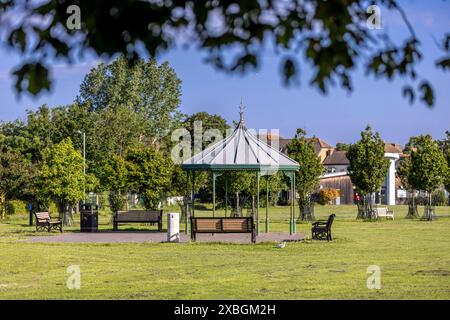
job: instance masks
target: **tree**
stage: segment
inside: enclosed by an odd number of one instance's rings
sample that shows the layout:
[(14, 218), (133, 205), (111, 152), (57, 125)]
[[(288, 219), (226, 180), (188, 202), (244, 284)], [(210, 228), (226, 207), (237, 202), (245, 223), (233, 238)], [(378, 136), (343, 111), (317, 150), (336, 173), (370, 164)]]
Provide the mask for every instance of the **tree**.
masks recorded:
[(419, 190), (426, 191), (428, 195), (428, 199), (424, 216), (428, 220), (432, 220), (434, 217), (431, 207), (431, 193), (445, 182), (448, 174), (448, 165), (443, 153), (436, 142), (428, 134), (424, 136), (422, 135), (415, 137), (414, 144), (415, 151), (414, 149), (411, 153), (411, 167), (408, 174), (408, 181), (414, 189)]
[(123, 209), (126, 202), (124, 194), (128, 192), (130, 188), (130, 184), (128, 180), (128, 175), (127, 164), (125, 160), (121, 157), (115, 154), (109, 154), (104, 160), (102, 164), (103, 169), (99, 178), (102, 184), (102, 188), (110, 192), (109, 196), (110, 208), (113, 213)]
[(28, 133), (28, 129), (26, 123), (20, 120), (17, 120), (9, 122), (0, 122), (0, 148), (3, 152), (8, 151), (15, 151), (20, 153), (24, 157), (30, 160), (32, 160), (34, 156), (33, 150), (36, 142), (31, 139)]
[(289, 156), (300, 164), (300, 170), (295, 173), (296, 188), (299, 195), (298, 202), (300, 213), (300, 220), (310, 220), (314, 219), (311, 204), (310, 193), (318, 186), (319, 178), (323, 173), (324, 169), (319, 158), (314, 149), (314, 139), (306, 139), (306, 132), (301, 129), (297, 129), (295, 136), (287, 146), (287, 152)]
[[(260, 181), (260, 188), (261, 194), (265, 196), (266, 188), (266, 182), (268, 179), (269, 185), (269, 204), (273, 206), (277, 204), (279, 197), (281, 191), (287, 189), (287, 186), (282, 172), (278, 170), (278, 172), (272, 175), (268, 176), (264, 176)], [(261, 202), (265, 205), (265, 201)]]
[(84, 190), (92, 190), (95, 185), (96, 181), (95, 177), (91, 175), (83, 175), (83, 159), (81, 153), (75, 149), (70, 138), (67, 138), (51, 147), (46, 148), (43, 152), (43, 157), (37, 178), (39, 186), (39, 192), (42, 197), (53, 201), (58, 204), (59, 213), (63, 220), (64, 225), (71, 225), (73, 208), (78, 202), (84, 198)]
[(192, 142), (192, 148), (194, 148), (195, 127), (195, 123), (201, 126), (201, 131), (197, 133), (202, 135), (202, 144), (201, 146), (203, 150), (213, 143), (221, 140), (226, 137), (227, 131), (230, 127), (225, 119), (219, 115), (211, 114), (204, 112), (199, 112), (189, 116), (183, 121), (183, 125), (189, 132), (191, 136)]
[(378, 191), (385, 179), (389, 165), (389, 160), (384, 157), (384, 143), (378, 132), (373, 134), (371, 127), (367, 126), (365, 130), (361, 132), (361, 139), (355, 144), (351, 145), (347, 154), (350, 164), (348, 170), (352, 182), (364, 197), (364, 209), (358, 211), (358, 218), (367, 219), (372, 219), (372, 209), (373, 199), (372, 194)]
[(143, 146), (144, 130), (143, 128), (145, 124), (142, 118), (136, 113), (127, 109), (126, 107), (121, 106), (114, 109), (107, 109), (92, 114), (94, 129), (92, 132), (91, 143), (90, 142), (91, 148), (95, 154), (92, 154), (92, 159), (100, 160), (105, 154), (113, 153), (122, 157), (124, 157), (128, 149), (141, 147)]
[[(159, 2), (137, 1), (77, 1), (81, 14), (79, 28), (74, 30), (68, 20), (67, 8), (74, 3), (68, 0), (54, 0), (33, 5), (24, 5), (20, 2), (5, 0), (0, 3), (0, 14), (5, 16), (0, 26), (7, 40), (6, 46), (17, 50), (25, 57), (12, 73), (16, 76), (15, 87), (18, 92), (25, 90), (35, 95), (42, 90), (50, 90), (51, 84), (48, 61), (57, 58), (73, 62), (76, 53), (89, 51), (101, 56), (111, 57), (118, 53), (123, 53), (130, 62), (136, 62), (138, 56), (154, 56), (177, 46), (180, 41), (180, 32), (188, 30), (189, 40), (183, 41), (185, 45), (194, 45), (204, 49), (207, 55), (206, 62), (225, 72), (243, 73), (260, 67), (268, 41), (272, 43), (278, 58), (285, 84), (298, 82), (301, 62), (310, 63), (313, 73), (310, 83), (324, 93), (336, 82), (349, 91), (353, 90), (351, 73), (363, 66), (369, 74), (388, 79), (403, 77), (411, 81), (414, 85), (405, 85), (402, 94), (412, 102), (418, 92), (422, 101), (430, 106), (434, 104), (434, 92), (428, 81), (419, 75), (416, 68), (423, 56), (418, 38), (405, 12), (396, 0), (380, 0), (369, 3), (363, 0), (331, 2), (318, 0), (285, 2), (276, 0), (262, 1), (205, 1), (183, 0)], [(377, 18), (376, 11), (400, 13), (409, 35), (402, 39), (392, 39), (387, 30), (380, 30), (374, 34), (366, 25)], [(449, 70), (450, 35), (446, 34), (440, 46), (443, 55), (435, 60), (436, 68)], [(11, 22), (17, 11), (21, 11), (21, 18)], [(222, 23), (210, 25), (212, 19)]]
[(46, 105), (42, 105), (35, 111), (28, 110), (26, 122), (18, 120), (10, 122), (4, 123), (0, 126), (0, 142), (5, 148), (17, 150), (25, 157), (36, 163), (42, 160), (42, 151), (46, 148), (54, 145), (69, 137), (73, 139), (75, 147), (81, 150), (82, 146), (82, 140), (80, 135), (77, 130), (85, 131), (92, 127), (92, 118), (82, 106), (74, 104), (66, 106), (59, 106), (51, 108)]
[(157, 209), (163, 197), (169, 190), (171, 181), (173, 166), (171, 159), (163, 155), (162, 153), (151, 147), (141, 149), (130, 149), (126, 156), (128, 176), (128, 181), (130, 186), (130, 190), (141, 193), (143, 197), (145, 207), (148, 209)]
[[(449, 169), (450, 167), (450, 131), (446, 131), (446, 137), (444, 140), (440, 141), (439, 142), (441, 148), (446, 158)], [(445, 189), (450, 193), (450, 171), (444, 183), (445, 185)], [(449, 202), (449, 206), (450, 204), (450, 196), (448, 200)]]
[(345, 143), (341, 143), (339, 141), (336, 145), (336, 150), (339, 151), (348, 151), (350, 147), (350, 144)]
[(134, 113), (137, 117), (143, 120), (143, 126), (135, 128), (136, 134), (144, 135), (149, 138), (152, 145), (158, 142), (177, 125), (182, 116), (178, 109), (181, 93), (181, 81), (167, 62), (159, 65), (154, 58), (147, 61), (139, 60), (132, 66), (128, 64), (125, 58), (121, 56), (108, 65), (102, 64), (92, 69), (86, 77), (80, 87), (80, 92), (76, 102), (80, 104), (87, 104), (90, 111), (98, 111), (111, 110), (116, 111), (121, 108), (130, 114)]
[(15, 198), (19, 199), (30, 189), (33, 175), (33, 168), (30, 161), (23, 158), (17, 151), (5, 150), (0, 151), (0, 219), (6, 219), (6, 209), (8, 201)]
[[(219, 115), (211, 114), (204, 112), (199, 112), (186, 117), (182, 122), (180, 126), (189, 132), (191, 140), (191, 148), (192, 154), (199, 152), (205, 149), (210, 145), (223, 139), (226, 135), (229, 126), (225, 119)], [(175, 186), (173, 195), (182, 195), (188, 197), (192, 188), (192, 184), (189, 180), (189, 188), (186, 189), (187, 173), (182, 169), (180, 165), (176, 165), (174, 172), (172, 185)], [(195, 186), (196, 190), (204, 189), (207, 193), (212, 194), (212, 189), (209, 177), (209, 173), (205, 171), (200, 171), (195, 173)], [(198, 128), (194, 127), (197, 122)], [(196, 142), (201, 140), (201, 144)]]
[(241, 211), (242, 204), (240, 200), (242, 194), (256, 195), (256, 185), (255, 187), (256, 180), (256, 174), (249, 172), (234, 171), (230, 171), (219, 177), (218, 181), (224, 190), (225, 184), (225, 179), (227, 179), (228, 187), (228, 191), (236, 196), (236, 212), (238, 215), (242, 215), (242, 209)]

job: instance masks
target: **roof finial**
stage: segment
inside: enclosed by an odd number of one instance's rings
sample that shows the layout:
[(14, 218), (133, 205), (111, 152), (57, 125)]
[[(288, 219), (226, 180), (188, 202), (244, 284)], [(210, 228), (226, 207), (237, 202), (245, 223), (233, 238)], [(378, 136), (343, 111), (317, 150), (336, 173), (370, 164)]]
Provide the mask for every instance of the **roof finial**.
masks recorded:
[(244, 108), (242, 99), (241, 97), (241, 101), (239, 109), (240, 109), (239, 113), (240, 115), (239, 126), (242, 127), (244, 126), (244, 115), (243, 117), (244, 112)]

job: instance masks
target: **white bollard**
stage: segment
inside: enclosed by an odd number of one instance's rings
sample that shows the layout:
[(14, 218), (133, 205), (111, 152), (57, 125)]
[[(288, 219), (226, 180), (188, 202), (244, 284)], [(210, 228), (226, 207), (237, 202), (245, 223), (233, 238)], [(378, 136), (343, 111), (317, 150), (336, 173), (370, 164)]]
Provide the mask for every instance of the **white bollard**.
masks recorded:
[(167, 241), (170, 242), (178, 242), (180, 241), (179, 222), (179, 213), (167, 213)]

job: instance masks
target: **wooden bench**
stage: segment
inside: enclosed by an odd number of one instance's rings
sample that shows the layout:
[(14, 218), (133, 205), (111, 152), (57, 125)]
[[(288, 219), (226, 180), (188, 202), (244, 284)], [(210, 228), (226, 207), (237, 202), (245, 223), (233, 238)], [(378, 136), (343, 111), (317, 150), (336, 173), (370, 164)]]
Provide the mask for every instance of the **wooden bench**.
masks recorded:
[(35, 212), (34, 215), (35, 215), (36, 225), (36, 231), (46, 231), (50, 232), (53, 229), (59, 229), (60, 232), (63, 232), (62, 227), (62, 221), (59, 217), (57, 218), (52, 218), (49, 213), (50, 212)]
[(158, 227), (158, 231), (162, 232), (162, 214), (163, 214), (162, 210), (158, 211), (134, 210), (128, 211), (119, 211), (114, 215), (113, 224), (113, 230), (117, 232), (119, 223), (148, 223), (153, 224), (157, 223)]
[(209, 233), (213, 234), (218, 233), (251, 233), (251, 242), (254, 243), (256, 242), (256, 231), (253, 217), (219, 217), (215, 218), (203, 217), (191, 217), (191, 239), (195, 241), (197, 233)]
[(378, 208), (374, 209), (374, 213), (377, 218), (386, 217), (386, 219), (388, 218), (392, 218), (390, 219), (394, 220), (394, 212), (389, 210), (385, 207), (381, 208)]
[(335, 217), (335, 214), (331, 214), (328, 219), (327, 221), (318, 221), (313, 223), (312, 226), (312, 239), (317, 240), (324, 240), (331, 241), (332, 239), (331, 231), (331, 227)]

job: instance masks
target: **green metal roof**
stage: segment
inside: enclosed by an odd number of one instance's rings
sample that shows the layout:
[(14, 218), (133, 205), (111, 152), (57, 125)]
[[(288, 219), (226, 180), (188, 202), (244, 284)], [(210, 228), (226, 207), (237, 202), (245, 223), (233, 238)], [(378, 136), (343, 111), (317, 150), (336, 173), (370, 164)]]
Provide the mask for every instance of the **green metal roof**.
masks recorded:
[(244, 126), (243, 118), (241, 113), (241, 118), (239, 123), (233, 133), (224, 139), (210, 146), (182, 163), (182, 168), (186, 170), (206, 170), (217, 171), (236, 170), (259, 171), (295, 171), (299, 169), (299, 164), (295, 161), (271, 146), (260, 140)]

